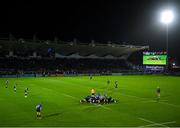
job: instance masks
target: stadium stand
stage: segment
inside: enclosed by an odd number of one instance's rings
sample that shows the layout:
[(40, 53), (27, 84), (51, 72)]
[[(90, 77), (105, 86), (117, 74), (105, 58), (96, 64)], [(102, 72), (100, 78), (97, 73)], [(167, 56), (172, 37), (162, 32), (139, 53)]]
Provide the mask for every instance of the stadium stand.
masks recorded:
[(56, 74), (60, 75), (69, 74), (86, 74), (97, 73), (104, 74), (117, 73), (123, 70), (127, 70), (133, 67), (127, 60), (130, 55), (135, 52), (143, 50), (148, 49), (148, 46), (121, 45), (117, 44), (112, 44), (88, 43), (90, 44), (84, 43), (67, 42), (59, 41), (54, 42), (50, 41), (34, 41), (21, 39), (19, 40), (0, 40), (0, 47), (1, 51), (0, 60), (0, 76), (7, 75), (16, 75), (31, 74), (35, 75), (39, 74), (44, 75), (51, 75)]

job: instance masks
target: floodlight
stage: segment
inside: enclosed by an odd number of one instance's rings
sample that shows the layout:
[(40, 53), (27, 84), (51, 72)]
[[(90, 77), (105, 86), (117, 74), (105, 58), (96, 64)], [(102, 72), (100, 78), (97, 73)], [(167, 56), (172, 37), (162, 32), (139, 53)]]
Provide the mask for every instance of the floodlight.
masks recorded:
[(161, 14), (161, 22), (165, 24), (168, 24), (172, 22), (174, 18), (174, 15), (172, 11), (170, 10), (165, 10), (167, 11), (163, 11)]

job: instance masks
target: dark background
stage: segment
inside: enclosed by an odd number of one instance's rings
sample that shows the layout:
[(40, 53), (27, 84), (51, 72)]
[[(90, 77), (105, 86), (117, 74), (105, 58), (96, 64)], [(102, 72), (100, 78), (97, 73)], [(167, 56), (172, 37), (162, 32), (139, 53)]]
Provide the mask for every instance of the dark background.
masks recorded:
[(98, 42), (105, 43), (109, 41), (115, 42), (121, 44), (145, 45), (149, 45), (151, 51), (166, 51), (166, 26), (160, 22), (160, 18), (159, 15), (161, 11), (167, 7), (171, 9), (175, 12), (175, 18), (172, 24), (169, 25), (169, 52), (170, 56), (176, 60), (180, 60), (180, 0), (64, 0), (60, 0), (56, 2), (51, 0), (52, 1), (45, 1), (17, 2), (13, 1), (4, 3), (0, 2), (0, 37), (8, 36), (9, 33), (11, 33), (17, 38), (23, 38), (28, 39), (32, 38), (35, 33), (39, 39), (46, 40), (46, 39), (53, 40), (55, 36), (64, 41), (70, 41), (75, 38), (82, 42), (91, 42), (92, 39)]

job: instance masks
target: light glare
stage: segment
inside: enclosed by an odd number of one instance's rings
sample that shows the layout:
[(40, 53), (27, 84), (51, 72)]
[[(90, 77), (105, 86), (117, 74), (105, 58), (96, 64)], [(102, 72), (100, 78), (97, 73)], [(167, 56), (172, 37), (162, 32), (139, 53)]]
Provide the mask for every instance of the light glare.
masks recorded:
[(171, 10), (167, 10), (161, 13), (161, 22), (167, 24), (171, 23), (173, 20), (174, 16), (172, 11)]

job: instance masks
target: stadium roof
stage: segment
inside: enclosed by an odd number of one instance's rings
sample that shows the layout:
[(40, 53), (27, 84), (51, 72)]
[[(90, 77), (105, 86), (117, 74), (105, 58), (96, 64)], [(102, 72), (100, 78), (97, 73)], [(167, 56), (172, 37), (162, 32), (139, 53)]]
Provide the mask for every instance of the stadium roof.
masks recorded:
[(112, 44), (114, 43), (109, 44), (91, 43), (87, 44), (83, 43), (65, 42), (61, 41), (57, 42), (47, 41), (42, 41), (38, 42), (21, 40), (17, 41), (0, 40), (0, 46), (1, 50), (15, 51), (26, 53), (24, 52), (37, 52), (39, 55), (47, 53), (50, 48), (51, 50), (51, 51), (55, 52), (55, 56), (61, 58), (90, 58), (109, 59), (126, 59), (134, 52), (147, 49), (150, 47), (148, 46), (142, 46), (126, 45)]

